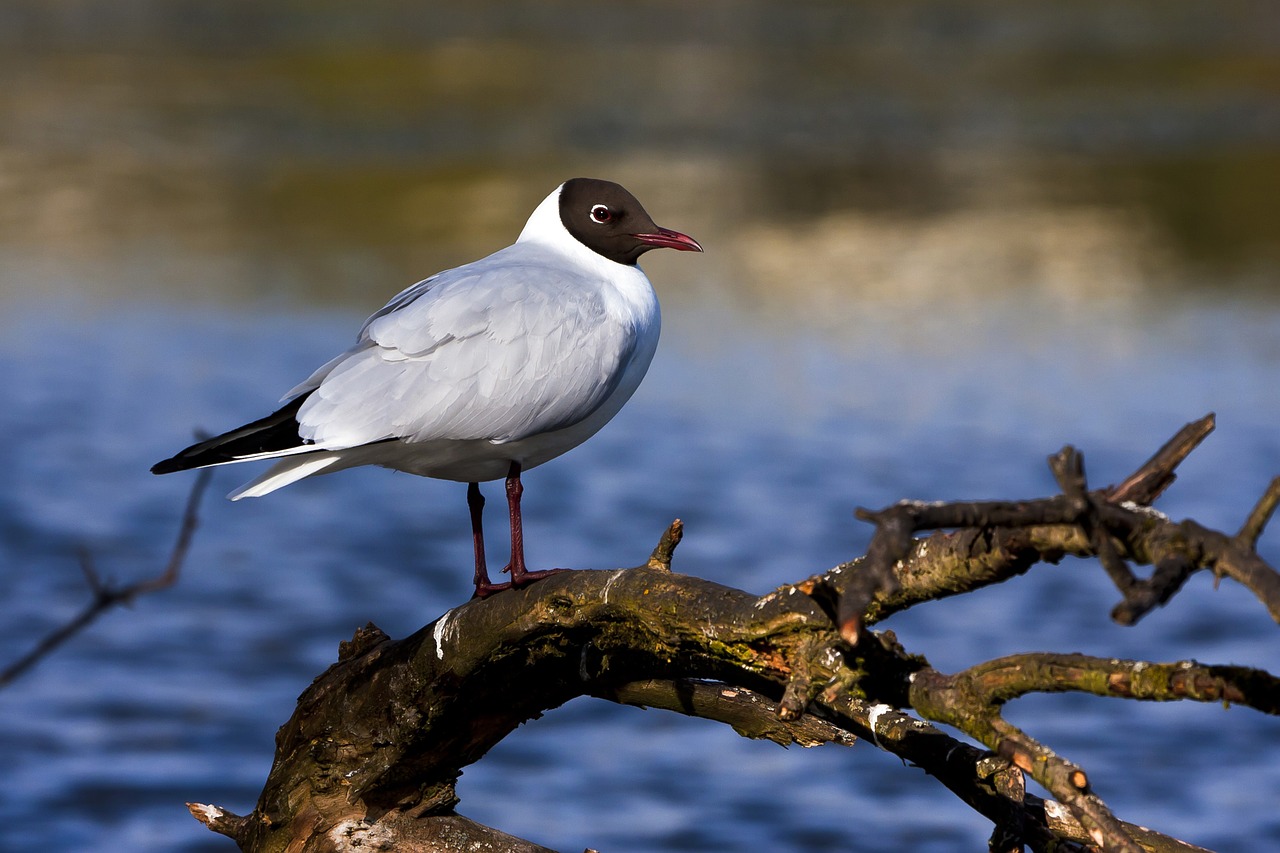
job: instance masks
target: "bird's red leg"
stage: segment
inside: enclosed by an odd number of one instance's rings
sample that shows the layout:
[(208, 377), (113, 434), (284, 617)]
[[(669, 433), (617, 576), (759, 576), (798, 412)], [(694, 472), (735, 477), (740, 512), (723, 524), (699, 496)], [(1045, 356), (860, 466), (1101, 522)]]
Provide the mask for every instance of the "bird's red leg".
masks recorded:
[(510, 521), (511, 559), (504, 571), (510, 571), (511, 577), (510, 586), (518, 588), (564, 570), (559, 569), (528, 571), (525, 565), (520, 501), (523, 489), (520, 479), (521, 465), (513, 461), (510, 465), (506, 484)]
[(505, 485), (509, 512), (511, 556), (509, 564), (504, 571), (510, 571), (513, 582), (518, 577), (523, 577), (526, 573), (523, 544), (522, 517), (520, 503), (523, 491), (523, 487), (520, 480), (521, 468), (519, 463), (511, 462)]
[(495, 585), (490, 582), (487, 571), (482, 525), (482, 514), (485, 501), (477, 483), (472, 481), (468, 486), (467, 499), (471, 523), (475, 561), (474, 583), (477, 597), (482, 597), (507, 587), (508, 584)]

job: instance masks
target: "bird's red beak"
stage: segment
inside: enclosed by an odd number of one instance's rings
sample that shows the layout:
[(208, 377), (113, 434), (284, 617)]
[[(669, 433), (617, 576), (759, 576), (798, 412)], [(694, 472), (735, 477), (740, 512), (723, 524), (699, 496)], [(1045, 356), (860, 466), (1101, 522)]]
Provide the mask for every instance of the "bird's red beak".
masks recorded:
[(659, 227), (655, 233), (633, 234), (634, 238), (650, 246), (657, 248), (669, 248), (681, 251), (703, 252), (702, 247), (697, 241), (685, 234), (669, 229)]

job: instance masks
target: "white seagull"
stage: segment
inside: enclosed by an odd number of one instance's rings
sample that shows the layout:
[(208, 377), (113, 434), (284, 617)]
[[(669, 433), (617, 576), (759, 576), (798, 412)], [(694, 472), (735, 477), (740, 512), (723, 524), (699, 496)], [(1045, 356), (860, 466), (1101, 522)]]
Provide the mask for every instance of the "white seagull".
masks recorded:
[[(155, 474), (262, 459), (278, 459), (264, 474), (228, 495), (231, 500), (262, 496), (304, 478), (360, 465), (377, 465), (422, 476), (466, 482), (474, 546), (476, 596), (522, 586), (556, 571), (529, 571), (525, 568), (520, 505), (522, 472), (561, 455), (591, 437), (615, 415), (638, 387), (657, 348), (661, 315), (654, 290), (636, 260), (654, 247), (701, 252), (700, 244), (687, 235), (657, 226), (632, 194), (616, 183), (577, 177), (559, 186), (536, 208), (514, 244), (480, 260), (432, 276), (402, 291), (364, 322), (354, 346), (324, 365), (282, 398), (285, 405), (271, 415), (192, 446), (152, 467)], [(481, 517), (484, 500), (477, 483), (505, 477), (511, 530), (510, 583), (491, 584), (485, 562)]]

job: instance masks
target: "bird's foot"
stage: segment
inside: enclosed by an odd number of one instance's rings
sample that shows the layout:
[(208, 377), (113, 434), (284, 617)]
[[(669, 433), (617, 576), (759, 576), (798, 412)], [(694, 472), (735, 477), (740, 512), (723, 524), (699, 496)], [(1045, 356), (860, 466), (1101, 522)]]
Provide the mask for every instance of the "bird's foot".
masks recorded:
[(486, 598), (494, 594), (505, 590), (511, 587), (510, 583), (482, 583), (476, 585), (475, 591), (472, 598)]
[[(555, 568), (546, 570), (530, 571), (524, 570), (513, 573), (511, 581), (500, 583), (491, 583), (486, 580), (477, 584), (473, 598), (485, 598), (495, 593), (514, 588), (520, 589), (549, 576), (571, 570), (562, 568)], [(510, 566), (503, 568), (504, 573), (510, 571)]]
[(534, 582), (562, 572), (570, 571), (569, 569), (559, 568), (534, 571), (524, 571), (517, 573), (512, 573), (512, 578), (509, 584), (515, 588), (522, 588)]

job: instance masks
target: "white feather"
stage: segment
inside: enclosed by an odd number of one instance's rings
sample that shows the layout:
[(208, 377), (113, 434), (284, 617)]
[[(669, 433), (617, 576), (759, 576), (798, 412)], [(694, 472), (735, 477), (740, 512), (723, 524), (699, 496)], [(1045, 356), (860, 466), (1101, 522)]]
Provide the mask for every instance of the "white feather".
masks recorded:
[(641, 269), (607, 260), (572, 237), (559, 221), (559, 188), (538, 205), (515, 244), (479, 261), (439, 274), (403, 290), (364, 323), (355, 346), (318, 369), (285, 398), (311, 392), (298, 411), (299, 434), (312, 442), (306, 455), (284, 459), (259, 478), (231, 494), (233, 499), (259, 496), (310, 475), (363, 464), (375, 464), (432, 477), (471, 482), (504, 477), (512, 459), (528, 469), (561, 454), (590, 437), (612, 418), (636, 389), (656, 350), (661, 320), (655, 293)]
[(233, 501), (248, 497), (259, 497), (331, 467), (340, 461), (340, 455), (335, 453), (315, 453), (305, 456), (296, 456), (284, 459), (272, 466), (269, 470), (252, 481), (238, 488), (229, 494), (228, 498)]

